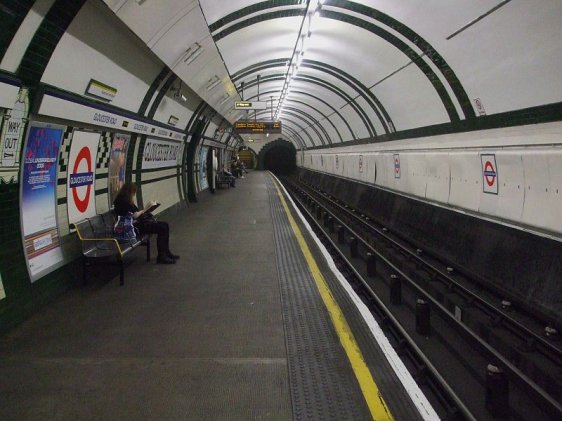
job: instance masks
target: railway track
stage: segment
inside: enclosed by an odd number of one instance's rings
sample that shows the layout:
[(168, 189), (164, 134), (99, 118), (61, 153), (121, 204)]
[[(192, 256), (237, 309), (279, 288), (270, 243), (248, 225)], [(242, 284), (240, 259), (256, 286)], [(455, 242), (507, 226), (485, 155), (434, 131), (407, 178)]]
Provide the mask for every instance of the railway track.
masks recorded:
[(483, 283), (481, 279), (474, 279), (450, 264), (417, 247), (414, 243), (398, 236), (357, 210), (316, 188), (285, 178), (283, 183), (333, 256), (338, 266), (387, 331), (415, 377), (440, 409), (440, 414), (447, 419), (562, 419), (559, 378), (562, 371), (562, 345), (555, 331), (536, 315), (513, 308), (509, 300)]

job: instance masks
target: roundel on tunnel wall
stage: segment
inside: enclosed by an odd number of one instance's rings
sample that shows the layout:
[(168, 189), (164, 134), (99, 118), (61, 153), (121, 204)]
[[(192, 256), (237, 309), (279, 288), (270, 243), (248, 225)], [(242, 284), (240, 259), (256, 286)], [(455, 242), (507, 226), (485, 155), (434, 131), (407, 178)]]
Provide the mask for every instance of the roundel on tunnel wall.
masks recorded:
[(490, 194), (498, 194), (498, 174), (495, 154), (482, 154), (481, 157), (482, 168), (483, 184), (483, 192)]
[(96, 214), (95, 197), (95, 171), (97, 151), (100, 137), (99, 133), (75, 131), (73, 134), (67, 168), (68, 175), (67, 186), (67, 200), (69, 223), (74, 223)]

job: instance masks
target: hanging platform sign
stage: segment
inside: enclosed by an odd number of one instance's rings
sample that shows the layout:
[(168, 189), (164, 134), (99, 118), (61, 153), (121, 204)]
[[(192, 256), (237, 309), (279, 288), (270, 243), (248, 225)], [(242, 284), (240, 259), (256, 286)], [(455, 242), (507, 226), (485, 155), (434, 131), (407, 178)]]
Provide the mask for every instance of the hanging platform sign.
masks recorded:
[(234, 131), (239, 134), (249, 134), (272, 133), (281, 133), (282, 126), (280, 121), (237, 121), (234, 125)]
[(93, 79), (91, 79), (86, 90), (86, 94), (106, 101), (112, 101), (115, 97), (117, 93), (117, 89), (111, 87)]
[(253, 110), (264, 110), (268, 107), (265, 101), (251, 101), (253, 102), (245, 101), (236, 101), (235, 104), (235, 109), (240, 110), (240, 109)]

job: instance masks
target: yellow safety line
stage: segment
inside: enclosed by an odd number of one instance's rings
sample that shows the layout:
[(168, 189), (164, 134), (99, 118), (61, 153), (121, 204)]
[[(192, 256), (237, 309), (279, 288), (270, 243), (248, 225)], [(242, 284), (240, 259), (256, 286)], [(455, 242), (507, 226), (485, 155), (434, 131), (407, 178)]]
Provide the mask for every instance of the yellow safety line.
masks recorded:
[(310, 269), (324, 303), (329, 313), (337, 334), (350, 362), (372, 416), (374, 420), (379, 421), (385, 420), (392, 421), (393, 417), (382, 396), (366, 364), (356, 341), (344, 315), (333, 296), (298, 226), (295, 221), (285, 200), (276, 182), (275, 185), (278, 194), (289, 220), (291, 226)]

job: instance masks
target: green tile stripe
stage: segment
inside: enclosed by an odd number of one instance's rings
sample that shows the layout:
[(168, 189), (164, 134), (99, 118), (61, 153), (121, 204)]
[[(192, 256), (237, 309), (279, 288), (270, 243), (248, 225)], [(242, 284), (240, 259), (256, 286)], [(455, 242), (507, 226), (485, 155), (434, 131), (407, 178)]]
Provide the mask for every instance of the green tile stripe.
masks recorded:
[(32, 39), (23, 57), (19, 67), (16, 73), (18, 77), (28, 85), (34, 87), (38, 85), (55, 49), (66, 30), (78, 13), (86, 0), (57, 0), (46, 15)]
[(34, 0), (0, 0), (0, 21), (3, 29), (0, 32), (0, 61), (8, 50), (9, 46), (22, 23), (34, 3)]

